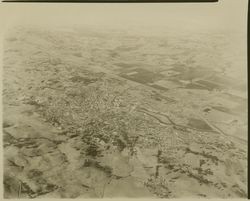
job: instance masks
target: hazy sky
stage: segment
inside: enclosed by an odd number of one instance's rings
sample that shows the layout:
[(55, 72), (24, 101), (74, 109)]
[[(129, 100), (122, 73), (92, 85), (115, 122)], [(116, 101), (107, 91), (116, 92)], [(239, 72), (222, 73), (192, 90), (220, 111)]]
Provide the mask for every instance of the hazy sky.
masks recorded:
[(128, 4), (86, 4), (52, 4), (38, 3), (34, 4), (30, 3), (26, 4), (9, 3), (9, 4), (0, 3), (0, 15), (2, 21), (5, 25), (18, 24), (39, 24), (62, 25), (78, 24), (101, 25), (122, 26), (141, 26), (139, 25), (147, 26), (164, 27), (162, 26), (173, 27), (180, 30), (187, 28), (190, 29), (200, 29), (204, 28), (215, 29), (232, 29), (245, 32), (247, 27), (247, 0), (219, 0), (219, 3), (170, 3)]

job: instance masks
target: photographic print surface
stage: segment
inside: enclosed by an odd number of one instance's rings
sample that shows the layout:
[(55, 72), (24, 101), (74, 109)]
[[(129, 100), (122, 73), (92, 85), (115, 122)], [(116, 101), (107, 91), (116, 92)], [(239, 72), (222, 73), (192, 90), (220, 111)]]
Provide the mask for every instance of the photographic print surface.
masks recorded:
[(19, 6), (11, 5), (9, 14), (13, 24), (5, 31), (3, 54), (3, 126), (4, 198), (201, 198), (247, 198), (247, 56), (246, 51), (247, 35), (246, 30), (247, 10), (247, 0), (222, 0), (216, 3), (208, 4), (98, 4), (73, 5), (27, 5)]

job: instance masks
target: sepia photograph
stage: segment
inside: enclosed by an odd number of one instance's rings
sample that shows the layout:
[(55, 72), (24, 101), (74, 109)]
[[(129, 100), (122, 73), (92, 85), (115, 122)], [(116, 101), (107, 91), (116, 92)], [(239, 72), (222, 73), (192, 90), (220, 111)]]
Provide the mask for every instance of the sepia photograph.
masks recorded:
[(4, 16), (2, 58), (2, 133), (3, 195), (4, 199), (67, 198), (155, 198), (247, 198), (248, 107), (247, 82), (247, 0), (221, 0), (211, 3), (132, 3), (65, 4), (13, 3), (1, 5)]

